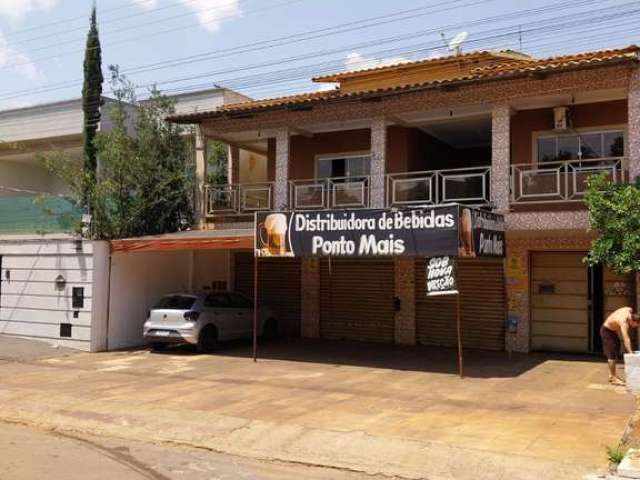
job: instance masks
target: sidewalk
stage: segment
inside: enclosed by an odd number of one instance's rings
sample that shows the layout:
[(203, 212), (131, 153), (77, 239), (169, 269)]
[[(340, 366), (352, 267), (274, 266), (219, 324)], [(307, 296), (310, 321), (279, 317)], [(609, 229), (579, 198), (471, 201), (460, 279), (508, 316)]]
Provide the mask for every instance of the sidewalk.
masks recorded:
[[(76, 355), (0, 365), (0, 419), (50, 428), (136, 440), (182, 444), (245, 457), (319, 465), (406, 478), (453, 479), (573, 479), (606, 468), (605, 446), (616, 444), (633, 409), (633, 400), (622, 390), (604, 384), (603, 364), (581, 357), (560, 359), (541, 356), (518, 356), (509, 361), (506, 355), (470, 353), (467, 357), (469, 377), (461, 380), (454, 374), (455, 353), (448, 351), (406, 350), (375, 347), (378, 357), (374, 359), (369, 347), (322, 350), (322, 345), (302, 345), (290, 347), (275, 346), (262, 352), (267, 358), (255, 364), (248, 359), (244, 345), (209, 357), (178, 351), (171, 354), (151, 354), (146, 351)], [(394, 369), (380, 368), (386, 357)]]

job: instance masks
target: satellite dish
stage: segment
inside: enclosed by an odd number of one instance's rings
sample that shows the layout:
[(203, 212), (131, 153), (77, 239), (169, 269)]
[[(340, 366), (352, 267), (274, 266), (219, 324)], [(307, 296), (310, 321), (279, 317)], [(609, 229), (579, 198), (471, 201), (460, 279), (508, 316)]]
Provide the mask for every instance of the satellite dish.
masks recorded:
[(469, 33), (464, 31), (455, 35), (448, 43), (448, 48), (450, 52), (454, 52), (459, 55), (461, 53), (462, 45), (468, 37)]

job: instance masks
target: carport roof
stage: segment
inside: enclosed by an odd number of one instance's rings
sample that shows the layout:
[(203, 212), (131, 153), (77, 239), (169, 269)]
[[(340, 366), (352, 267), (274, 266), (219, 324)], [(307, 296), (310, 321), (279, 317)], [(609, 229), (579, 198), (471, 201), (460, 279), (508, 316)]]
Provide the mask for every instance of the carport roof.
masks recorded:
[(165, 234), (115, 240), (110, 241), (111, 253), (127, 253), (151, 251), (198, 250), (241, 249), (249, 249), (254, 248), (253, 229), (227, 229), (225, 230), (201, 230), (178, 232)]

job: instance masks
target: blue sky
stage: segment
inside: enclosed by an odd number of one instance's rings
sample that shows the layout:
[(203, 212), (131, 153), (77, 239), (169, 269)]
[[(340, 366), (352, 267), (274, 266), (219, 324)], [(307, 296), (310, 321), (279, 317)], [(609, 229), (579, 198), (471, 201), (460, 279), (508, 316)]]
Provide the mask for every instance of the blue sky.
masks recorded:
[[(464, 51), (489, 48), (515, 48), (539, 56), (626, 45), (638, 42), (640, 3), (620, 0), (552, 0), (530, 1), (494, 0), (150, 0), (97, 0), (105, 71), (108, 64), (118, 64), (140, 88), (143, 97), (149, 84), (157, 82), (160, 89), (171, 93), (204, 88), (216, 84), (229, 86), (253, 97), (274, 96), (319, 88), (307, 80), (313, 74), (446, 54), (440, 31), (448, 40), (464, 30), (469, 36), (462, 46)], [(0, 0), (0, 108), (10, 108), (77, 97), (80, 93), (83, 51), (91, 2), (87, 0)]]

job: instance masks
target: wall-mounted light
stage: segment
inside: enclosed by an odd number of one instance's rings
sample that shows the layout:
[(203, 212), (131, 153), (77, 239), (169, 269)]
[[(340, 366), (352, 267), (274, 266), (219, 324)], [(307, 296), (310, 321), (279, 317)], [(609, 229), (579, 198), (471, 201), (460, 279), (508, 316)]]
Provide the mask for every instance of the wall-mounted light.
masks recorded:
[(54, 282), (57, 290), (64, 290), (66, 285), (66, 280), (64, 276), (60, 274), (56, 278)]

